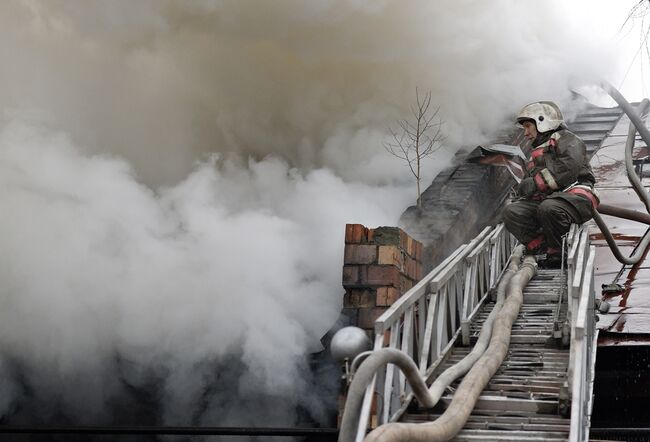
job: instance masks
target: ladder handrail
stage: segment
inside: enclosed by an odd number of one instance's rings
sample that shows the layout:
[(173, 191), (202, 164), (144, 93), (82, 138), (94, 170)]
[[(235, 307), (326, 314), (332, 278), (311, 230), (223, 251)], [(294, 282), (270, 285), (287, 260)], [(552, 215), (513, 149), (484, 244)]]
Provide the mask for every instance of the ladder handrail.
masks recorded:
[[(469, 324), (481, 305), (488, 297), (508, 259), (515, 242), (511, 235), (500, 225), (495, 228), (487, 228), (468, 244), (460, 247), (407, 293), (376, 321), (374, 351), (389, 348), (399, 350), (414, 361), (423, 379), (427, 379), (444, 360), (456, 340), (466, 332), (469, 339)], [(570, 359), (567, 375), (568, 392), (571, 403), (571, 418), (570, 441), (584, 442), (588, 440), (594, 376), (596, 339), (594, 303), (594, 268), (595, 248), (590, 246), (587, 227), (572, 226), (566, 242), (569, 250), (567, 257), (567, 319), (570, 325), (571, 337)], [(394, 364), (388, 364), (378, 370), (365, 390), (359, 417), (355, 440), (359, 442), (363, 441), (367, 428), (396, 421), (405, 410), (413, 395), (405, 376)]]
[[(450, 342), (461, 334), (465, 340), (469, 341), (469, 323), (506, 265), (515, 241), (500, 223), (497, 227), (487, 227), (469, 243), (460, 247), (404, 295), (375, 321), (375, 339), (374, 350), (385, 348), (396, 348), (407, 354), (417, 363), (422, 376), (427, 377), (433, 365), (438, 365), (440, 357), (450, 348)], [(394, 365), (390, 364), (378, 372), (368, 386), (362, 403), (356, 440), (361, 441), (370, 422), (374, 426), (394, 420), (403, 409), (403, 405), (411, 396), (410, 388), (403, 374)]]
[(569, 441), (574, 442), (585, 442), (589, 440), (590, 419), (591, 415), (597, 339), (597, 331), (595, 327), (595, 299), (594, 276), (595, 247), (589, 245), (588, 236), (584, 247), (578, 247), (578, 253), (583, 255), (582, 259), (577, 259), (574, 264), (585, 263), (581, 267), (573, 269), (577, 278), (580, 277), (579, 287), (574, 286), (574, 290), (578, 292), (569, 302), (573, 309), (571, 317), (571, 354), (568, 371), (569, 390), (571, 401), (571, 423)]

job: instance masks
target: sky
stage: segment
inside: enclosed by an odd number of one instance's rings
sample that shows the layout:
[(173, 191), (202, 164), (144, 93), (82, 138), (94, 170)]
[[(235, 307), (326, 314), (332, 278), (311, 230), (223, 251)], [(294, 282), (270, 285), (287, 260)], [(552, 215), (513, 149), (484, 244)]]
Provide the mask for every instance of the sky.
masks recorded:
[[(646, 15), (650, 9), (646, 6), (639, 9), (637, 13), (633, 14), (619, 32), (613, 34), (612, 39), (618, 42), (623, 52), (621, 67), (626, 69), (622, 74), (617, 77), (613, 84), (632, 100), (639, 101), (650, 96), (650, 84), (648, 80), (650, 73), (650, 57), (648, 49), (648, 29), (650, 16)], [(632, 2), (635, 6), (638, 2)], [(618, 31), (617, 28), (611, 31)]]
[(425, 185), (452, 161), (455, 151), (470, 148), (511, 127), (513, 114), (528, 102), (551, 99), (568, 106), (572, 88), (600, 98), (593, 85), (605, 77), (634, 101), (644, 94), (641, 70), (634, 65), (622, 81), (639, 44), (638, 29), (616, 34), (633, 2), (553, 2), (430, 0), (275, 0), (9, 0), (0, 3), (0, 208), (0, 411), (11, 422), (129, 423), (141, 408), (145, 391), (159, 423), (174, 425), (290, 425), (296, 423), (295, 407), (305, 409), (312, 420), (323, 420), (334, 405), (337, 383), (326, 384), (311, 373), (305, 355), (323, 350), (320, 339), (337, 322), (342, 304), (341, 272), (345, 223), (397, 226), (401, 213), (416, 201), (415, 182), (405, 166), (382, 147), (390, 128), (407, 116), (417, 89), (431, 92), (446, 137), (421, 176)]
[[(647, 31), (650, 24), (650, 15), (644, 15), (649, 10), (647, 6), (637, 9), (636, 14), (629, 15), (636, 5), (647, 3), (636, 0), (629, 0), (613, 2), (604, 0), (591, 1), (579, 0), (564, 3), (562, 8), (581, 32), (593, 35), (595, 39), (601, 39), (603, 44), (613, 47), (617, 55), (614, 68), (607, 80), (620, 91), (630, 102), (642, 100), (650, 95), (650, 58), (647, 47), (643, 43), (647, 38)], [(607, 97), (602, 97), (602, 90), (593, 87), (585, 89), (596, 104), (607, 105), (611, 106), (616, 105)]]

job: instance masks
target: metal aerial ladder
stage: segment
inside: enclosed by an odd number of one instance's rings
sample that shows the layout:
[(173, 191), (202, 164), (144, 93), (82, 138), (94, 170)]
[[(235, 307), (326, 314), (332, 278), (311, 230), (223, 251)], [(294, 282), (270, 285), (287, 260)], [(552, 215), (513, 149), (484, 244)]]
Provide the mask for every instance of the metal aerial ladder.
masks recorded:
[[(519, 285), (519, 304), (508, 323), (508, 350), (499, 355), (500, 366), (491, 367), (479, 383), (466, 362), (482, 364), (485, 341), (479, 331), (485, 322), (494, 323), (492, 310), (502, 309), (500, 290), (503, 285), (500, 281), (510, 269), (513, 240), (502, 226), (484, 229), (474, 240), (460, 247), (399, 300), (376, 321), (374, 349), (356, 356), (350, 367), (348, 396), (341, 424), (340, 441), (363, 441), (369, 429), (378, 428), (369, 435), (371, 441), (424, 440), (519, 440), (523, 441), (554, 440), (587, 441), (589, 437), (596, 350), (594, 271), (595, 248), (590, 246), (587, 227), (572, 227), (566, 238), (562, 268), (558, 270), (539, 270)], [(636, 112), (610, 84), (603, 86), (631, 120), (625, 152), (628, 179), (650, 213), (650, 200), (633, 168), (632, 151), (637, 131), (648, 146), (650, 133), (642, 120), (650, 107), (650, 102), (643, 100)], [(650, 235), (644, 235), (632, 257), (624, 257), (599, 213), (650, 224), (648, 214), (602, 204), (593, 217), (616, 258), (625, 265), (642, 260), (650, 241)], [(471, 398), (472, 408), (457, 405), (454, 395)], [(477, 383), (476, 393), (468, 395), (467, 385)], [(460, 414), (463, 423), (449, 423)]]
[[(566, 239), (565, 265), (559, 270), (539, 270), (523, 290), (523, 303), (513, 324), (509, 350), (500, 366), (478, 398), (471, 414), (453, 440), (509, 440), (526, 441), (557, 440), (588, 441), (596, 342), (593, 280), (594, 248), (589, 246), (587, 230), (573, 226)], [(472, 241), (458, 249), (399, 300), (376, 321), (374, 351), (360, 354), (352, 364), (351, 371), (361, 375), (361, 365), (374, 353), (400, 353), (412, 361), (411, 373), (404, 363), (379, 364), (371, 378), (352, 380), (341, 426), (340, 441), (363, 441), (368, 430), (390, 422), (418, 423), (435, 421), (450, 405), (461, 378), (448, 385), (433, 408), (426, 408), (418, 404), (423, 393), (412, 381), (413, 371), (429, 386), (446, 369), (467, 356), (478, 337), (481, 326), (495, 306), (495, 289), (505, 272), (514, 243), (509, 233), (500, 225), (484, 230)]]
[[(351, 362), (348, 395), (342, 419), (339, 440), (361, 442), (371, 428), (370, 441), (425, 440), (538, 441), (557, 440), (588, 441), (592, 406), (596, 348), (594, 270), (595, 248), (589, 244), (588, 227), (573, 226), (566, 236), (562, 268), (557, 270), (536, 270), (528, 257), (523, 260), (514, 252), (514, 239), (500, 226), (486, 228), (475, 239), (460, 247), (400, 299), (376, 321), (373, 351), (361, 353)], [(650, 102), (645, 100), (634, 109), (610, 84), (603, 86), (631, 120), (625, 150), (626, 171), (632, 186), (650, 214), (650, 197), (640, 181), (631, 156), (637, 134), (650, 146), (650, 132), (643, 121), (650, 108)], [(631, 257), (623, 256), (599, 213), (650, 224), (647, 213), (601, 204), (593, 218), (617, 260), (624, 264), (634, 264), (643, 259), (650, 244), (648, 231), (640, 240)], [(500, 327), (507, 323), (507, 340), (499, 328), (499, 338), (509, 345), (494, 364), (492, 338), (488, 332), (489, 346), (479, 330)], [(517, 309), (509, 309), (507, 321), (500, 316), (504, 308), (502, 287), (506, 286), (505, 278), (517, 279), (517, 284), (507, 283), (508, 296), (517, 298)], [(474, 372), (477, 365), (489, 368), (480, 381)], [(466, 402), (459, 407), (456, 395)], [(492, 362), (484, 363), (485, 354)]]

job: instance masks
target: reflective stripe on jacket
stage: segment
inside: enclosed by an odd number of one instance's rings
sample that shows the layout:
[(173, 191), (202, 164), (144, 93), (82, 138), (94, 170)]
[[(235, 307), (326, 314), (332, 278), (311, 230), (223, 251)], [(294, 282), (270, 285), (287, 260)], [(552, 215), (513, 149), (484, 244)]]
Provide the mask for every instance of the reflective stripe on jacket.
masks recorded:
[(593, 209), (596, 209), (600, 203), (600, 199), (599, 195), (597, 191), (593, 186), (587, 185), (578, 184), (576, 183), (563, 190), (563, 192), (572, 193), (570, 194), (580, 195), (587, 198), (591, 203)]
[[(587, 158), (584, 142), (573, 133), (565, 129), (561, 129), (548, 136), (546, 141), (534, 147), (527, 163), (527, 174), (534, 179), (538, 191), (535, 200), (564, 189), (566, 190), (575, 184), (587, 186), (586, 191), (594, 185), (595, 179)], [(580, 190), (572, 192), (578, 194)]]

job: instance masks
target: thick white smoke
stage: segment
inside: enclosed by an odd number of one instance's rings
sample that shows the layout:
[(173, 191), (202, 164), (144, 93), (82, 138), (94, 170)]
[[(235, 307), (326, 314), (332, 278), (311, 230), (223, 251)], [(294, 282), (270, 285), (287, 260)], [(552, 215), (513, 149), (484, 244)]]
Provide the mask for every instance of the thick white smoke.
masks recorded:
[[(481, 141), (510, 124), (508, 118), (521, 104), (538, 99), (566, 99), (568, 85), (589, 81), (602, 70), (607, 53), (568, 26), (559, 6), (505, 0), (486, 2), (471, 1), (227, 0), (15, 0), (0, 3), (0, 100), (3, 118), (0, 130), (0, 368), (1, 414), (10, 417), (20, 403), (51, 410), (75, 422), (109, 422), (116, 403), (129, 403), (131, 389), (154, 389), (165, 424), (261, 423), (241, 410), (259, 409), (260, 397), (308, 408), (316, 419), (324, 412), (306, 372), (304, 354), (319, 350), (319, 339), (336, 321), (342, 300), (340, 283), (345, 222), (394, 226), (403, 209), (416, 199), (407, 167), (386, 153), (381, 145), (389, 126), (406, 114), (416, 87), (431, 91), (445, 123), (446, 145), (428, 165), (425, 178), (434, 177), (458, 147)], [(291, 424), (291, 418), (276, 407), (269, 423)]]
[[(200, 363), (237, 353), (244, 364), (245, 387), (253, 386), (268, 394), (295, 394), (295, 382), (300, 379), (297, 362), (307, 351), (319, 351), (319, 338), (336, 320), (340, 304), (341, 236), (346, 220), (393, 220), (403, 198), (400, 189), (371, 187), (363, 184), (347, 184), (326, 169), (315, 170), (302, 176), (281, 160), (272, 158), (243, 167), (215, 158), (202, 164), (183, 182), (156, 192), (136, 182), (128, 163), (109, 156), (85, 156), (62, 135), (54, 135), (13, 123), (0, 136), (1, 203), (4, 210), (0, 222), (2, 254), (0, 272), (2, 302), (0, 343), (4, 354), (31, 367), (48, 386), (76, 392), (69, 407), (82, 407), (86, 416), (101, 412), (107, 393), (102, 387), (116, 383), (115, 355), (141, 370), (168, 370), (165, 394), (174, 406), (168, 413), (194, 413), (192, 405), (207, 387), (196, 377), (198, 369), (209, 371), (211, 367)], [(77, 404), (80, 394), (88, 395)]]

